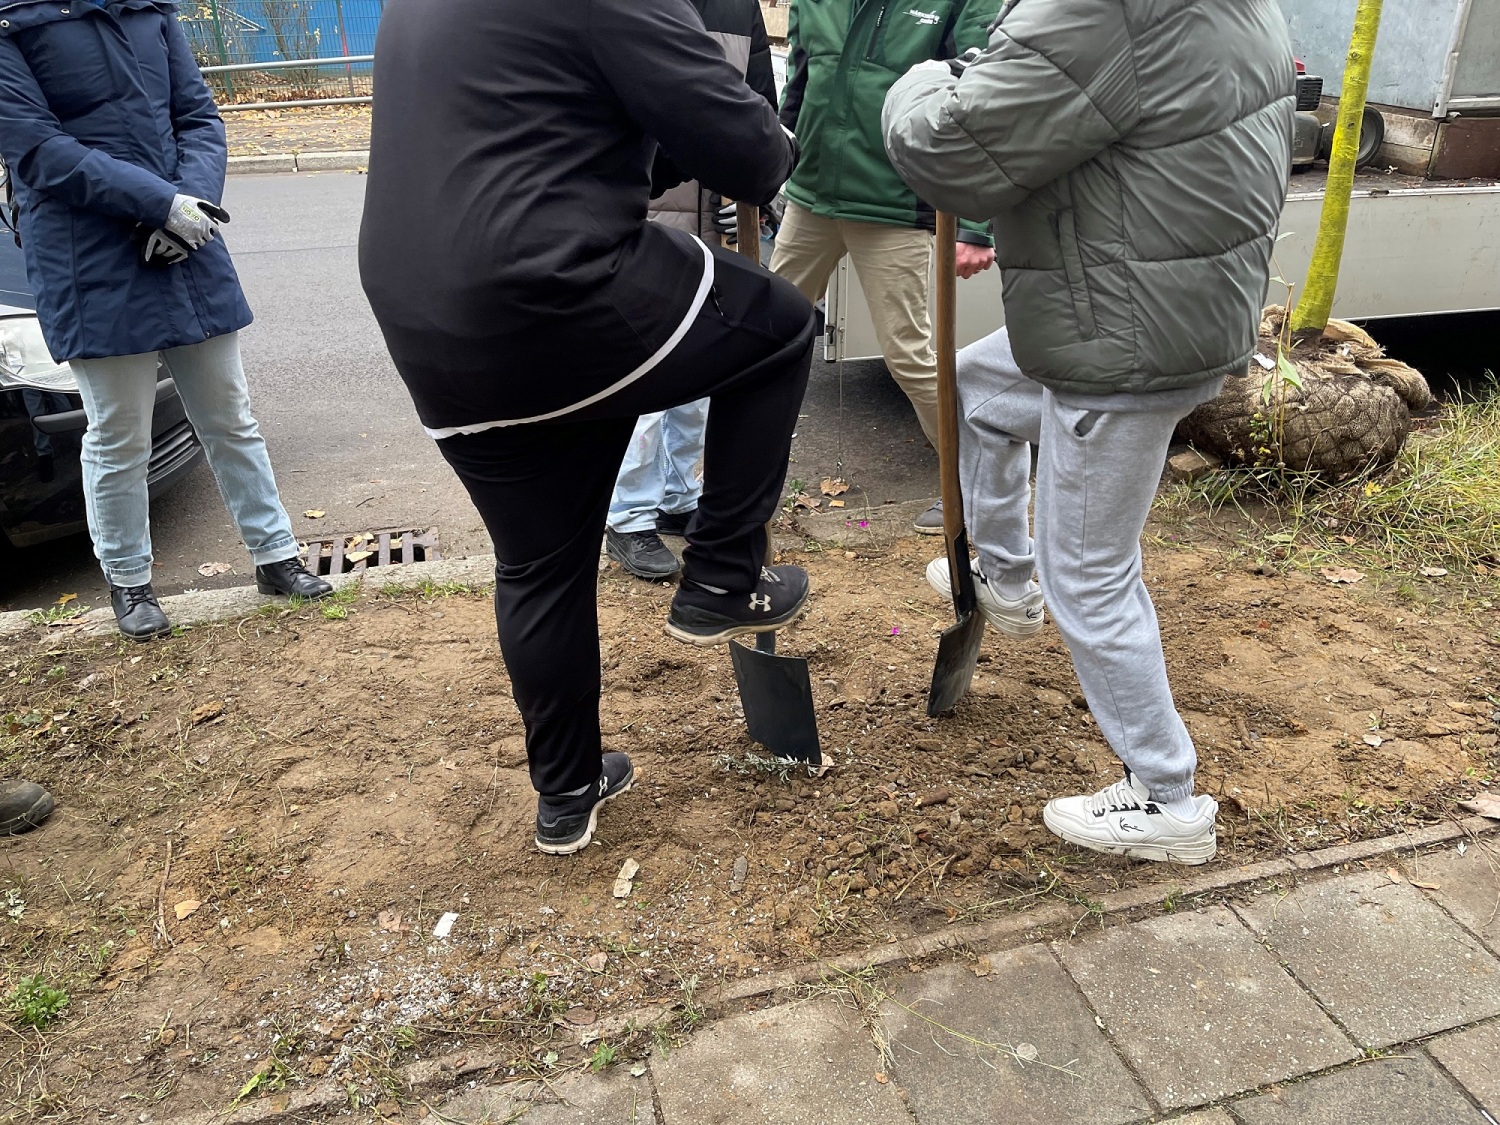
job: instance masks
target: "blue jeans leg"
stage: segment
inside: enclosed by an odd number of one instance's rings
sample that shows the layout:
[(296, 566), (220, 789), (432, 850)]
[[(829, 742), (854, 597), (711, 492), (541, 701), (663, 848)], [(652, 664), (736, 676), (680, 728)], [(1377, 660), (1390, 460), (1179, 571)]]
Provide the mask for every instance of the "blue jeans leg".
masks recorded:
[(703, 491), (702, 480), (697, 471), (704, 452), (704, 440), (710, 401), (705, 398), (667, 410), (662, 418), (662, 459), (664, 463), (664, 490), (658, 506), (662, 512), (677, 514), (695, 509)]
[(654, 530), (657, 512), (666, 490), (666, 473), (663, 451), (663, 422), (666, 412), (654, 412), (640, 416), (637, 421), (619, 471), (608, 511), (607, 526), (613, 531), (624, 533)]
[(72, 361), (88, 421), (80, 450), (87, 519), (96, 554), (107, 580), (115, 586), (139, 586), (153, 580), (147, 483), (158, 357), (152, 354)]
[(162, 353), (165, 364), (175, 380), (185, 408), (203, 445), (225, 504), (256, 566), (297, 557), (299, 548), (288, 517), (281, 502), (263, 438), (252, 413), (236, 332)]

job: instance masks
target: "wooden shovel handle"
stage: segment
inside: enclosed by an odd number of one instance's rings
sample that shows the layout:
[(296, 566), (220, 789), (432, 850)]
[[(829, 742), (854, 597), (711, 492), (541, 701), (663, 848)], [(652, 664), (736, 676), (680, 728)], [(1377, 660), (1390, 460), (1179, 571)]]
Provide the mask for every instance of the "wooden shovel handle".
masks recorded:
[(936, 316), (935, 335), (938, 390), (938, 413), (940, 476), (944, 515), (944, 531), (949, 547), (951, 567), (967, 566), (967, 560), (952, 559), (952, 546), (964, 530), (965, 522), (959, 471), (959, 414), (956, 367), (956, 249), (957, 221), (954, 215), (939, 212), (936, 218)]
[(758, 207), (744, 203), (736, 203), (737, 250), (755, 264), (760, 265), (760, 216)]

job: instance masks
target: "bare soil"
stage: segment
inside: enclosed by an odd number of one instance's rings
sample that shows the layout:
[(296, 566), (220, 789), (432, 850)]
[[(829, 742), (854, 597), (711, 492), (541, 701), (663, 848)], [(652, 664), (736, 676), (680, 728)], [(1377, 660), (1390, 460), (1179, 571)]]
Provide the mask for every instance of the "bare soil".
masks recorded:
[[(602, 814), (596, 845), (570, 860), (536, 854), (523, 741), (482, 591), (363, 597), (346, 606), (277, 610), (142, 647), (51, 632), (0, 648), (0, 772), (50, 784), (60, 808), (44, 830), (0, 843), (0, 989), (38, 972), (71, 994), (67, 1010), (45, 1035), (0, 1017), (0, 1070), (14, 1119), (151, 1120), (228, 1104), (251, 1081), (250, 1099), (335, 1076), (362, 1112), (405, 1115), (393, 1067), (467, 1043), (510, 1053), (513, 1074), (578, 1064), (557, 1028), (643, 1004), (679, 1005), (690, 1022), (698, 988), (861, 946), (1063, 899), (1087, 916), (1093, 895), (1147, 881), (1169, 890), (1182, 871), (1073, 851), (1041, 828), (1040, 807), (1051, 796), (1100, 788), (1119, 773), (1082, 700), (1064, 646), (1051, 626), (1029, 644), (989, 635), (972, 695), (951, 718), (929, 720), (924, 705), (937, 634), (952, 613), (921, 577), (933, 543), (901, 539), (885, 550), (788, 552), (813, 573), (814, 607), (780, 646), (810, 659), (824, 744), (836, 764), (822, 777), (777, 770), (745, 736), (727, 653), (684, 648), (660, 632), (671, 590), (609, 570), (600, 575), (606, 746), (633, 754), (639, 783)], [(1186, 525), (1157, 528), (1146, 560), (1177, 698), (1201, 751), (1200, 787), (1222, 802), (1219, 866), (1395, 831), (1449, 816), (1455, 803), (1488, 785), (1496, 754), (1499, 644), (1492, 624), (1460, 602), (1444, 609), (1440, 583), (1332, 585), (1315, 574), (1283, 573)], [(628, 898), (611, 895), (625, 859), (641, 864)], [(445, 912), (459, 915), (449, 938), (431, 936)]]

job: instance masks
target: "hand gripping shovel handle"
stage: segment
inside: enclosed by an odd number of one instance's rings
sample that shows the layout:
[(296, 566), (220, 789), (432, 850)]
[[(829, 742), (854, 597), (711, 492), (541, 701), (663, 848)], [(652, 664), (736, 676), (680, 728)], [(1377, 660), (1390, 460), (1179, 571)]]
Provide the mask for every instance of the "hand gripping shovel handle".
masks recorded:
[(969, 690), (983, 637), (984, 617), (977, 611), (975, 585), (970, 565), (959, 471), (959, 417), (956, 364), (956, 218), (939, 212), (936, 225), (937, 316), (936, 337), (939, 411), (939, 448), (945, 536), (956, 623), (945, 630), (940, 638), (928, 703), (928, 714), (935, 717), (953, 709)]

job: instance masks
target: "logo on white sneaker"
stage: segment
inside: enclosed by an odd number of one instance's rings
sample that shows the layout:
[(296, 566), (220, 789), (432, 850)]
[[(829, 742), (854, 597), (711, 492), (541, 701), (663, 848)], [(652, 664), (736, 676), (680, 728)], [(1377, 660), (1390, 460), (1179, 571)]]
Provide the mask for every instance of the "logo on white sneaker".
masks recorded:
[(1123, 817), (1119, 822), (1119, 829), (1123, 832), (1127, 832), (1144, 833), (1145, 829), (1131, 820)]
[(751, 593), (749, 599), (749, 606), (752, 611), (758, 611), (768, 613), (771, 611), (771, 599), (770, 595), (766, 595)]

